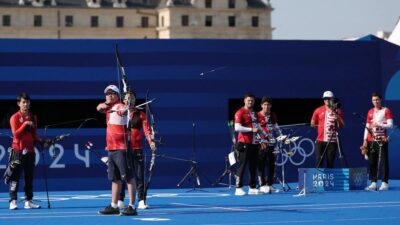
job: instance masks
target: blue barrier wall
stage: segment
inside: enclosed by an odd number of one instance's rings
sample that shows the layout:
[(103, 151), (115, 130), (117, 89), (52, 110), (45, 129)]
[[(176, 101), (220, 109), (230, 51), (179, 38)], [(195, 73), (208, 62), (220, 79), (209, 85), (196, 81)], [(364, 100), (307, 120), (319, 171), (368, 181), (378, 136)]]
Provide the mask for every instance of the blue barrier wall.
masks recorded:
[[(158, 132), (167, 144), (159, 148), (159, 153), (190, 159), (193, 155), (193, 122), (195, 126), (195, 149), (200, 171), (213, 182), (224, 169), (224, 158), (230, 150), (229, 132), (227, 126), (228, 116), (228, 99), (239, 99), (247, 92), (252, 92), (257, 96), (269, 95), (273, 98), (289, 98), (312, 99), (319, 98), (325, 90), (332, 90), (341, 100), (347, 125), (340, 133), (344, 152), (351, 167), (368, 166), (361, 156), (359, 147), (362, 142), (363, 126), (351, 113), (356, 112), (364, 114), (371, 108), (370, 95), (374, 90), (384, 93), (395, 116), (395, 124), (399, 121), (399, 70), (400, 66), (399, 47), (374, 39), (369, 41), (249, 41), (223, 40), (118, 40), (121, 55), (130, 82), (140, 98), (144, 98), (147, 89), (151, 90), (151, 95), (157, 99), (153, 106)], [(0, 40), (0, 99), (6, 100), (13, 99), (22, 91), (28, 92), (33, 99), (97, 99), (102, 100), (104, 87), (111, 83), (117, 83), (117, 68), (114, 53), (115, 40)], [(83, 146), (90, 139), (102, 153), (105, 145), (105, 129), (89, 129), (71, 130), (49, 129), (48, 136), (69, 132), (74, 134), (56, 147), (64, 151), (55, 164), (45, 152), (45, 157), (49, 173), (49, 185), (52, 190), (75, 189), (102, 189), (110, 186), (106, 178), (106, 169), (92, 152), (86, 153)], [(174, 187), (190, 168), (188, 163), (158, 158), (152, 183), (153, 187)], [(315, 163), (312, 143), (307, 138), (314, 140), (316, 132), (308, 128), (302, 128), (296, 134), (304, 136), (300, 146), (307, 153), (294, 155), (285, 165), (286, 181), (296, 181), (299, 162), (305, 162), (299, 167), (312, 167)], [(5, 150), (10, 144), (9, 137), (0, 136), (0, 173), (4, 171), (6, 161)], [(395, 131), (390, 145), (391, 157), (398, 157), (399, 136)], [(44, 188), (42, 158), (38, 163), (36, 185), (38, 189)], [(391, 178), (400, 178), (400, 166), (391, 163)], [(5, 185), (0, 185), (0, 191), (6, 191)], [(202, 177), (202, 185), (207, 186), (207, 182)], [(293, 116), (296, 116), (296, 108), (292, 108)]]

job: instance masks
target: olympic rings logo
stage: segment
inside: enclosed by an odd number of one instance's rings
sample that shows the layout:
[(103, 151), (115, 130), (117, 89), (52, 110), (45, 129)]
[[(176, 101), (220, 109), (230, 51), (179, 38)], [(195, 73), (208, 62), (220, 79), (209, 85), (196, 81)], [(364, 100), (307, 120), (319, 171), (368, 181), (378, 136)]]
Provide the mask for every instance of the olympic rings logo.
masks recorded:
[(277, 166), (281, 166), (286, 164), (289, 159), (290, 163), (296, 166), (302, 165), (308, 157), (314, 154), (315, 149), (315, 145), (314, 141), (309, 138), (302, 138), (298, 143), (294, 142), (290, 142), (290, 144), (285, 145), (281, 143), (276, 146), (275, 150), (279, 152), (275, 163)]

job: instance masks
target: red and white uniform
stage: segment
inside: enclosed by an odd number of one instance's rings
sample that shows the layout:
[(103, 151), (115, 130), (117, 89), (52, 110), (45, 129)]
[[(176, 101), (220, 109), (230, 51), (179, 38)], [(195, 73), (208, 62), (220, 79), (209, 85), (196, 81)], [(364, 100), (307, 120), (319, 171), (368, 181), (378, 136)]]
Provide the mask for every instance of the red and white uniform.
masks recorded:
[[(368, 111), (366, 125), (368, 128), (372, 127), (373, 123), (377, 124), (379, 125), (369, 130), (371, 130), (373, 134), (376, 138), (383, 137), (387, 138), (387, 128), (392, 128), (393, 126), (393, 117), (391, 112), (388, 108), (384, 107), (383, 107), (379, 109), (377, 109), (373, 108)], [(364, 141), (366, 138), (368, 142), (375, 141), (370, 133), (366, 129), (364, 135)]]
[[(258, 120), (257, 113), (253, 112), (254, 111), (251, 112), (247, 109), (243, 107), (242, 108), (238, 110), (235, 114), (235, 124), (238, 124), (245, 128), (246, 132), (240, 132), (239, 130), (238, 138), (238, 142), (240, 142), (248, 144), (257, 144), (256, 139), (256, 135), (253, 134), (252, 129), (253, 127), (257, 127)], [(236, 125), (235, 126), (235, 130), (237, 130)]]
[(128, 121), (127, 116), (122, 114), (121, 110), (124, 104), (117, 102), (112, 105), (106, 110), (106, 121), (107, 125), (106, 136), (106, 150), (127, 150), (127, 145), (128, 140), (127, 125)]
[[(29, 112), (27, 116), (23, 116), (20, 111), (16, 113), (11, 116), (10, 120), (10, 124), (13, 136), (12, 148), (17, 152), (20, 153), (25, 149), (29, 152), (34, 152), (34, 147), (35, 141), (39, 141), (40, 140), (37, 135), (37, 117)], [(29, 126), (24, 122), (31, 121), (35, 122), (34, 123), (34, 127), (33, 128)]]
[(275, 128), (277, 124), (277, 118), (275, 113), (273, 112), (270, 113), (265, 115), (264, 116), (261, 112), (261, 110), (258, 114), (259, 121), (260, 125), (264, 131), (265, 133), (269, 133), (272, 134), (272, 132)]
[(152, 141), (151, 138), (151, 134), (147, 119), (145, 113), (141, 111), (134, 109), (130, 114), (130, 140), (131, 138), (130, 145), (131, 149), (136, 150), (142, 149), (143, 148), (142, 143), (142, 139), (141, 128), (143, 128), (143, 131), (147, 140), (149, 144), (149, 146)]
[[(333, 142), (337, 142), (336, 130), (334, 129), (336, 128), (335, 123), (335, 113), (324, 105), (315, 110), (313, 114), (312, 119), (318, 126), (318, 130), (317, 141), (327, 142), (329, 141)], [(338, 115), (342, 120), (343, 118), (343, 113), (341, 109), (337, 110)]]

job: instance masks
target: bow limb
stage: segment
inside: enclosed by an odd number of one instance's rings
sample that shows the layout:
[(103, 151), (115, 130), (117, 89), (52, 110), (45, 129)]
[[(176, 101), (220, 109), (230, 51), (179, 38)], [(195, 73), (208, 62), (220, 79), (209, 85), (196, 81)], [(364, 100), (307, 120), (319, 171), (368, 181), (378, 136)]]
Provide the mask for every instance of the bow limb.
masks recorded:
[[(147, 192), (149, 188), (152, 176), (154, 172), (155, 164), (156, 152), (156, 147), (154, 146), (150, 146), (151, 148), (151, 156), (149, 168), (149, 172), (147, 181), (145, 185), (144, 198), (146, 201), (147, 193)], [(150, 121), (150, 139), (151, 145), (154, 144), (155, 146), (155, 124), (153, 115), (151, 111), (151, 108), (150, 104), (146, 104), (146, 118), (147, 116), (149, 123)], [(146, 95), (146, 102), (148, 102), (149, 92), (149, 90), (147, 90)]]
[(128, 129), (129, 129), (129, 125), (131, 104), (131, 96), (126, 94), (132, 90), (128, 84), (127, 78), (124, 66), (123, 65), (119, 52), (118, 44), (116, 44), (115, 47), (115, 54), (120, 73), (121, 71), (122, 76), (123, 92), (123, 96), (119, 96), (122, 101), (122, 97), (124, 96), (124, 100), (126, 101), (127, 111), (128, 122), (126, 126), (127, 128)]
[(115, 53), (119, 69), (122, 75), (122, 80), (121, 78), (123, 85), (123, 91), (125, 95), (130, 89), (128, 85), (126, 73), (119, 53), (118, 44), (116, 44), (115, 47)]

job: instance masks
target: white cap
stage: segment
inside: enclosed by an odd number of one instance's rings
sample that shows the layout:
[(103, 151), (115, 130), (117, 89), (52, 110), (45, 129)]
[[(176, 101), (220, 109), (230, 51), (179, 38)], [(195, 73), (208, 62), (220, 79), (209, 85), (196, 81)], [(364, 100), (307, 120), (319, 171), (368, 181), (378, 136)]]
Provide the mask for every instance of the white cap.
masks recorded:
[(109, 89), (110, 90), (111, 90), (119, 94), (120, 94), (119, 88), (117, 86), (113, 85), (110, 85), (106, 87), (104, 91), (105, 95)]
[(334, 96), (334, 94), (330, 91), (326, 91), (323, 93), (323, 97), (321, 98), (333, 98)]

